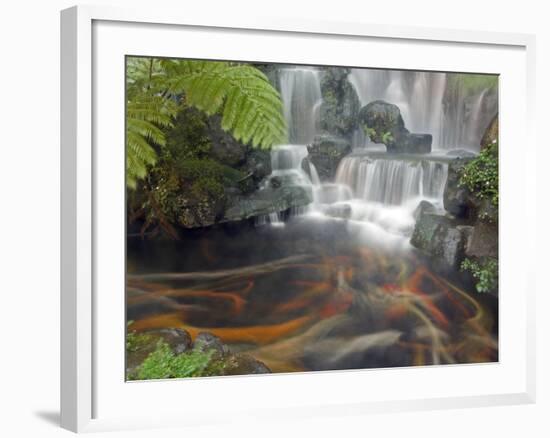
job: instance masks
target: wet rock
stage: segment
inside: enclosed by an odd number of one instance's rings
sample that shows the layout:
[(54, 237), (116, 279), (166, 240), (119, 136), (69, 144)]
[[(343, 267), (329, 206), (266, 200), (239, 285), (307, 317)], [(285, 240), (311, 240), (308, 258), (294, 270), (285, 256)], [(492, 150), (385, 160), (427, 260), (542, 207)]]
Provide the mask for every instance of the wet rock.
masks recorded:
[(398, 106), (381, 100), (371, 102), (361, 109), (358, 116), (360, 125), (372, 142), (386, 145), (387, 151), (393, 153), (427, 153), (431, 152), (432, 138), (431, 134), (411, 134), (406, 127)]
[(248, 152), (246, 157), (246, 161), (242, 171), (248, 174), (251, 174), (253, 179), (257, 183), (270, 174), (272, 170), (271, 167), (271, 154), (267, 151), (254, 149)]
[(420, 217), (427, 213), (434, 213), (436, 212), (436, 208), (433, 204), (428, 201), (424, 200), (422, 200), (418, 205), (414, 211), (413, 216), (417, 222), (420, 218)]
[(157, 337), (164, 340), (170, 347), (175, 354), (179, 354), (184, 352), (191, 348), (192, 340), (190, 334), (185, 330), (177, 328), (172, 328), (170, 329), (161, 329), (147, 332), (147, 333)]
[(211, 351), (215, 351), (220, 354), (227, 354), (229, 351), (228, 347), (224, 344), (222, 342), (219, 338), (212, 334), (208, 332), (200, 332), (196, 337), (193, 345), (193, 349), (204, 352)]
[(249, 355), (240, 353), (241, 354), (234, 354), (229, 372), (229, 373), (233, 375), (261, 374), (271, 373), (271, 370), (262, 362), (256, 359)]
[(464, 257), (467, 236), (469, 230), (466, 230), (454, 220), (444, 215), (433, 213), (425, 213), (417, 220), (411, 240), (411, 244), (425, 253), (438, 263), (443, 262), (441, 266), (446, 266), (458, 269)]
[(280, 188), (283, 184), (283, 182), (281, 178), (277, 176), (274, 176), (269, 179), (269, 183), (270, 187), (275, 189)]
[(187, 228), (194, 228), (210, 226), (216, 223), (223, 216), (226, 200), (224, 194), (217, 196), (195, 196), (189, 192), (189, 196), (181, 197), (177, 215), (178, 217), (178, 225)]
[(354, 132), (357, 126), (357, 120), (360, 104), (357, 94), (354, 88), (348, 80), (349, 69), (338, 67), (330, 67), (325, 69), (321, 78), (320, 86), (323, 100), (320, 109), (320, 128), (326, 133), (351, 140)]
[(487, 257), (498, 258), (498, 225), (494, 223), (488, 223), (478, 222), (472, 229), (471, 235), (467, 236), (469, 237), (466, 244), (465, 255), (469, 257), (480, 258)]
[(445, 186), (443, 199), (444, 203), (444, 208), (453, 215), (460, 218), (470, 218), (474, 215), (472, 210), (477, 202), (476, 198), (474, 196), (467, 188), (460, 185), (460, 181), (464, 166), (473, 158), (458, 158), (451, 161), (448, 166), (448, 172), (447, 181)]
[(432, 138), (432, 134), (418, 134), (410, 133), (403, 136), (399, 144), (396, 145), (396, 151), (399, 152), (426, 154), (431, 152)]
[(314, 139), (313, 143), (308, 146), (309, 161), (314, 165), (321, 181), (329, 181), (334, 179), (338, 165), (343, 157), (350, 153), (352, 149), (350, 141), (343, 138), (340, 138), (329, 135), (317, 135)]
[(222, 221), (238, 221), (254, 217), (267, 215), (277, 212), (283, 212), (292, 208), (302, 207), (312, 203), (313, 197), (310, 188), (299, 186), (287, 186), (283, 185), (275, 189), (270, 187), (257, 191), (248, 196), (239, 197), (234, 202), (226, 211)]

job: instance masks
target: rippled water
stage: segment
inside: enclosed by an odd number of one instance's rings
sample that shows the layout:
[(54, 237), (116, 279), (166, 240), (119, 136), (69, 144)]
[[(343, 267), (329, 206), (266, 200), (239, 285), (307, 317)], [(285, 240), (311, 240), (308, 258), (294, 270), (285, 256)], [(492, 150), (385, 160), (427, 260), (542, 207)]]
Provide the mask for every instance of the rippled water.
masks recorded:
[(485, 362), (498, 360), (497, 301), (492, 297), (471, 293), (452, 272), (444, 276), (434, 274), (427, 263), (411, 248), (380, 246), (375, 239), (377, 232), (354, 221), (303, 216), (294, 218), (283, 227), (247, 227), (205, 230), (191, 234), (184, 240), (176, 242), (143, 242), (135, 239), (128, 242), (127, 314), (136, 330), (173, 327), (185, 328), (194, 336), (201, 331), (208, 331), (218, 336), (235, 351), (245, 351), (265, 363), (275, 372)]

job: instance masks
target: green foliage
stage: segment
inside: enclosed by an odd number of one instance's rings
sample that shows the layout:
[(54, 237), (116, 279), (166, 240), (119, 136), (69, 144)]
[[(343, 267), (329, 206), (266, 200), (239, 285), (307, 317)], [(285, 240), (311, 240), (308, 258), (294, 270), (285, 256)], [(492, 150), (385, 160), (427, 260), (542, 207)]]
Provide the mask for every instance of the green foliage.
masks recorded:
[(217, 113), (223, 114), (221, 124), (223, 129), (231, 132), (234, 137), (241, 142), (262, 148), (269, 148), (274, 144), (286, 142), (287, 136), (286, 126), (283, 114), (283, 105), (279, 94), (271, 85), (267, 77), (258, 69), (250, 65), (226, 62), (175, 60), (163, 60), (162, 64), (166, 70), (168, 88), (175, 94), (185, 93), (186, 103), (199, 109), (210, 115)]
[(214, 350), (204, 352), (199, 350), (192, 350), (179, 354), (175, 354), (166, 342), (159, 340), (156, 345), (155, 350), (150, 353), (132, 375), (128, 376), (131, 380), (163, 379), (223, 375), (225, 367), (221, 358), (216, 358)]
[(365, 127), (364, 129), (367, 136), (372, 139), (373, 138), (375, 138), (377, 134), (375, 129), (374, 128), (370, 128), (366, 126)]
[(155, 349), (143, 362), (138, 368), (135, 374), (136, 380), (177, 378), (200, 376), (209, 363), (212, 353), (205, 353), (194, 351), (177, 355), (173, 353), (168, 344), (160, 340)]
[(485, 147), (476, 158), (465, 165), (459, 183), (460, 186), (466, 187), (480, 199), (489, 199), (494, 206), (498, 208), (499, 197), (498, 184), (499, 180), (498, 173), (498, 143), (496, 142)]
[(461, 263), (461, 270), (470, 272), (476, 281), (475, 288), (480, 293), (485, 293), (498, 289), (498, 260), (493, 258), (488, 258), (482, 261), (477, 261), (467, 258)]
[(126, 348), (127, 352), (135, 352), (140, 350), (149, 345), (153, 338), (149, 335), (145, 333), (137, 333), (134, 331), (129, 331), (126, 336)]
[(208, 157), (212, 145), (208, 130), (207, 116), (203, 112), (191, 107), (184, 107), (178, 113), (173, 127), (166, 130), (166, 149), (173, 157), (177, 157), (179, 160), (186, 159), (195, 159)]
[(498, 85), (498, 75), (479, 74), (457, 73), (455, 74), (449, 74), (448, 77), (449, 85), (450, 89), (456, 91), (460, 89), (469, 95), (478, 93), (486, 89), (495, 89)]
[[(151, 58), (140, 58), (128, 57), (127, 62), (127, 81), (126, 85), (127, 105), (126, 130), (127, 156), (127, 186), (136, 189), (137, 181), (145, 177), (149, 168), (156, 163), (158, 150), (166, 145), (166, 135), (162, 128), (171, 127), (174, 123), (174, 118), (179, 111), (189, 106), (195, 107), (209, 115), (220, 113), (222, 117), (222, 128), (230, 132), (238, 140), (255, 147), (269, 148), (274, 144), (285, 142), (287, 134), (280, 95), (271, 85), (265, 75), (253, 66), (226, 62), (179, 60), (162, 60)], [(201, 148), (205, 143), (187, 146)]]
[[(185, 218), (179, 216), (184, 213), (185, 207), (201, 205), (218, 205), (225, 202), (225, 187), (234, 186), (244, 175), (243, 173), (209, 158), (200, 159), (196, 158), (187, 159), (185, 154), (174, 156), (167, 151), (162, 157), (151, 173), (150, 177), (152, 189), (152, 194), (166, 219), (172, 223), (178, 223), (185, 224)], [(159, 213), (153, 210), (148, 213), (154, 215)]]
[(393, 137), (391, 133), (392, 132), (384, 132), (382, 135), (382, 143), (386, 144), (393, 141)]

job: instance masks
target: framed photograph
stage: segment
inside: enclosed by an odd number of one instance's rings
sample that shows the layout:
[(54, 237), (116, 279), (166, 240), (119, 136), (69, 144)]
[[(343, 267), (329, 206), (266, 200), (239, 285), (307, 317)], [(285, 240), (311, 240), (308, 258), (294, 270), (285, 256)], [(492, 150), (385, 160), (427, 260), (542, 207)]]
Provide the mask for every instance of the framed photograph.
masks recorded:
[(171, 11), (144, 12), (92, 7), (76, 7), (62, 11), (62, 389), (62, 426), (74, 431), (86, 431), (218, 423), (252, 416), (267, 420), (284, 417), (529, 403), (534, 401), (534, 275), (530, 258), (535, 233), (534, 200), (535, 175), (526, 162), (533, 152), (534, 36), (340, 23), (282, 21), (247, 17), (238, 22)]

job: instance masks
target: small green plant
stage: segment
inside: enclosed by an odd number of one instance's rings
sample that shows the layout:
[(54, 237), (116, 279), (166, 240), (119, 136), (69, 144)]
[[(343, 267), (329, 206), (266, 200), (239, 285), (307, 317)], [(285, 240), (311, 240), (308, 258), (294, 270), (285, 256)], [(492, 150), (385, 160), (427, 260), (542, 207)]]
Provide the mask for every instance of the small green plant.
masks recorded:
[(459, 185), (467, 188), (480, 199), (489, 199), (494, 206), (498, 207), (499, 198), (498, 183), (498, 142), (487, 145), (480, 153), (479, 156), (464, 166)]
[(461, 263), (461, 270), (470, 272), (476, 281), (475, 287), (478, 293), (486, 293), (498, 289), (498, 259), (488, 259), (482, 262), (480, 262), (467, 258)]
[(392, 132), (384, 132), (382, 135), (382, 143), (386, 144), (393, 141), (393, 137), (391, 133)]
[[(132, 373), (127, 376), (131, 380), (142, 380), (176, 378), (216, 376), (227, 374), (227, 361), (213, 350), (204, 351), (196, 349), (190, 350), (180, 354), (174, 353), (168, 344), (161, 339), (158, 340), (154, 349)], [(128, 335), (131, 335), (131, 343), (137, 341), (137, 348), (147, 347), (154, 338), (146, 334), (139, 334), (134, 332)], [(127, 340), (127, 348), (128, 352), (135, 351), (136, 344), (129, 346)]]
[[(132, 330), (128, 330), (126, 338), (126, 348), (127, 352), (135, 352), (149, 345), (153, 338), (149, 335), (145, 333), (138, 333)], [(127, 326), (128, 327), (134, 322), (132, 321), (128, 321)]]
[(202, 376), (208, 365), (213, 355), (213, 351), (206, 352), (196, 351), (195, 350), (180, 354), (173, 353), (168, 344), (160, 339), (155, 349), (143, 362), (136, 370), (132, 378), (138, 380), (178, 378)]

